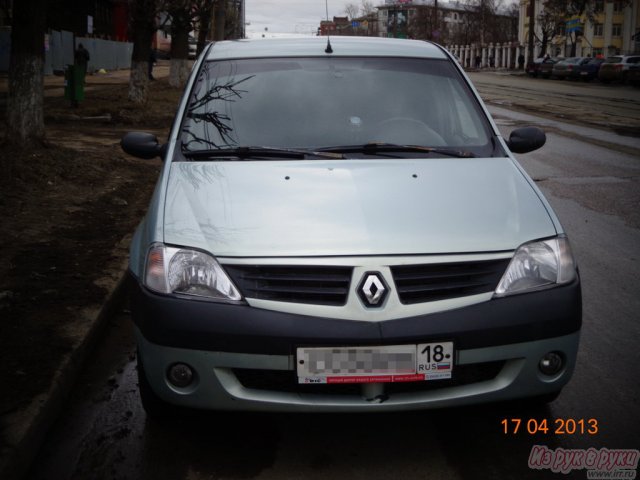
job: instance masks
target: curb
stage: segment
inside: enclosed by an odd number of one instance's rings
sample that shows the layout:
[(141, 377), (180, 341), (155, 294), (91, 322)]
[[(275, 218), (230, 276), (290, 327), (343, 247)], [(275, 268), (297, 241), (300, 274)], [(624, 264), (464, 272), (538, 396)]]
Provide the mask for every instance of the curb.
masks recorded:
[(129, 287), (129, 282), (125, 267), (120, 269), (121, 273), (118, 279), (110, 277), (101, 281), (108, 285), (105, 300), (99, 308), (93, 307), (85, 313), (89, 326), (74, 350), (64, 358), (53, 377), (48, 391), (38, 396), (25, 408), (15, 413), (2, 418), (2, 433), (8, 445), (7, 449), (0, 454), (0, 478), (4, 480), (18, 480), (27, 473), (48, 431), (58, 417), (76, 381), (82, 366), (105, 330), (108, 319), (124, 299)]

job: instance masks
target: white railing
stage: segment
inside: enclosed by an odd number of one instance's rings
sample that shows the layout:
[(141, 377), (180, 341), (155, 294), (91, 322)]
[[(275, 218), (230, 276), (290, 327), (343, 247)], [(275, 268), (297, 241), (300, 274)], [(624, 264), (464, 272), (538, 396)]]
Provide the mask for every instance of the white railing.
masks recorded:
[(527, 61), (527, 51), (526, 47), (515, 42), (495, 44), (492, 43), (484, 45), (479, 44), (461, 45), (446, 45), (446, 49), (457, 57), (460, 63), (464, 68), (473, 69), (484, 69), (488, 68), (497, 69), (516, 69), (523, 68)]

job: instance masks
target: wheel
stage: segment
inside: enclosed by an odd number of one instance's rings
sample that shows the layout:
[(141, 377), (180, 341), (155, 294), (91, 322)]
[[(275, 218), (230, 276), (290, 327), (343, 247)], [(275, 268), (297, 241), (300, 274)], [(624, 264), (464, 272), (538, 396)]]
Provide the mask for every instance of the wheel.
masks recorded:
[(406, 117), (392, 117), (377, 124), (374, 130), (372, 141), (402, 144), (437, 146), (442, 146), (447, 144), (441, 135), (422, 121)]
[(139, 389), (142, 406), (149, 417), (154, 418), (164, 418), (172, 416), (175, 416), (181, 412), (181, 408), (177, 406), (167, 403), (156, 395), (148, 381), (141, 356), (138, 351), (137, 357), (138, 361), (137, 370)]

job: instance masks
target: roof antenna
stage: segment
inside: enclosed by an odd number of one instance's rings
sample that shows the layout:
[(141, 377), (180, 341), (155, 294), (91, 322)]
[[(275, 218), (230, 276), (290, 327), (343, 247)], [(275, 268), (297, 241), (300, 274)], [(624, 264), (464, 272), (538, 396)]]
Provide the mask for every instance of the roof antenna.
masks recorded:
[[(330, 35), (328, 31), (327, 36), (327, 45), (325, 49), (325, 53), (329, 54), (333, 53), (333, 50), (330, 41)], [(328, 5), (328, 0), (325, 0), (326, 12), (326, 17), (327, 23), (329, 22)]]

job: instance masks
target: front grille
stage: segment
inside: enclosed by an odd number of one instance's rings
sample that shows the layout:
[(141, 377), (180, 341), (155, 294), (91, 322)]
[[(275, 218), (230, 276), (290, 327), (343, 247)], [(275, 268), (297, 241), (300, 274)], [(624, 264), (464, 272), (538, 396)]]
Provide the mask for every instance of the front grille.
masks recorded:
[(404, 304), (414, 304), (490, 292), (495, 289), (510, 260), (505, 258), (500, 260), (431, 264), (392, 266), (391, 269), (400, 301)]
[(353, 267), (320, 266), (296, 266), (248, 265), (225, 265), (224, 267), (244, 295), (250, 298), (299, 303), (341, 306), (346, 304)]
[[(362, 384), (301, 384), (297, 383), (296, 371), (290, 370), (232, 369), (238, 380), (245, 388), (289, 393), (306, 394), (357, 395), (361, 395)], [(495, 361), (482, 363), (454, 366), (453, 379), (426, 381), (389, 383), (385, 383), (385, 393), (389, 394), (396, 393), (404, 393), (421, 392), (471, 384), (494, 379), (500, 372), (506, 361)]]

